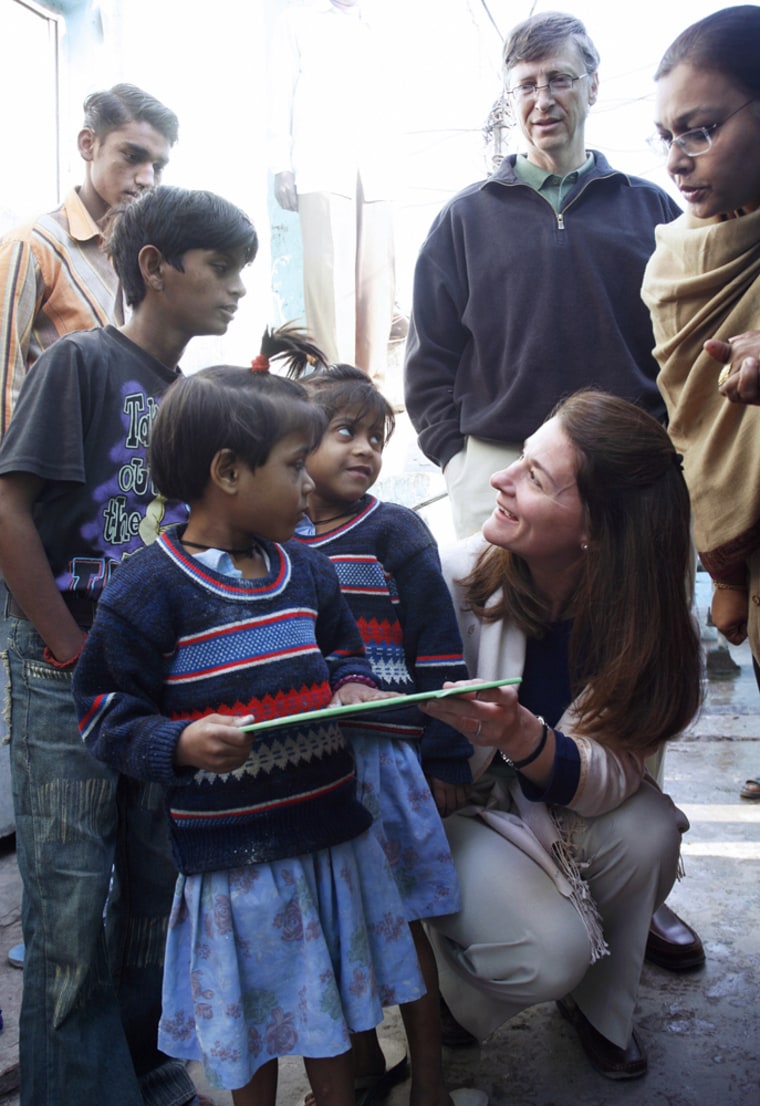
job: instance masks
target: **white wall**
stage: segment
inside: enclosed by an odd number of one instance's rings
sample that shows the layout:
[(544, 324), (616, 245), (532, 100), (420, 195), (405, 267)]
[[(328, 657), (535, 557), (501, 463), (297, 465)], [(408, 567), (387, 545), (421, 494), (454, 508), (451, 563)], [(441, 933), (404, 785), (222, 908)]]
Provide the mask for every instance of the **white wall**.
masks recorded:
[[(61, 24), (57, 17), (32, 4), (9, 0), (0, 2), (0, 42), (4, 43), (3, 61), (0, 65), (0, 111), (2, 115), (3, 150), (3, 170), (0, 186), (0, 232), (47, 209), (56, 201), (59, 184), (57, 56), (57, 40)], [(35, 57), (34, 78), (29, 80), (21, 59)]]

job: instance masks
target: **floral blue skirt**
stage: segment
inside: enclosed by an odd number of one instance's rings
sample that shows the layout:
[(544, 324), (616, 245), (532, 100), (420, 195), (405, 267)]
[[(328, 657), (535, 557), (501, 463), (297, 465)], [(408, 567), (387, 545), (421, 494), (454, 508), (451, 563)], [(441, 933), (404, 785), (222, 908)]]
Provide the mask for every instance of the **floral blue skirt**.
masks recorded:
[(417, 748), (413, 743), (361, 735), (352, 727), (350, 738), (356, 761), (357, 795), (375, 819), (374, 828), (380, 839), (403, 900), (408, 920), (431, 918), (460, 911), (461, 903), (455, 867), (444, 828), (419, 760)]
[(371, 1029), (382, 1020), (382, 1006), (413, 1001), (425, 992), (403, 906), (379, 842), (371, 829), (355, 840), (312, 854), (245, 868), (178, 878), (167, 938), (159, 1048), (172, 1057), (202, 1061), (210, 1086), (229, 1089), (244, 1087), (259, 1067), (274, 1057), (293, 1055), (320, 1058), (338, 1055), (350, 1049), (349, 1032)]

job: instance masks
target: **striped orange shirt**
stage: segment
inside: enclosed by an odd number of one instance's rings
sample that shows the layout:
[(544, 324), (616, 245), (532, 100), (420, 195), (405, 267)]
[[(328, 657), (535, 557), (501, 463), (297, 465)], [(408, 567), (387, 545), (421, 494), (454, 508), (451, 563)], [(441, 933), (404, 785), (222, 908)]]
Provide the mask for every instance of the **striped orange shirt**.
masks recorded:
[(0, 438), (5, 434), (24, 377), (38, 356), (62, 335), (111, 323), (118, 325), (124, 321), (121, 289), (114, 269), (103, 251), (100, 230), (74, 188), (59, 208), (7, 233), (0, 243)]

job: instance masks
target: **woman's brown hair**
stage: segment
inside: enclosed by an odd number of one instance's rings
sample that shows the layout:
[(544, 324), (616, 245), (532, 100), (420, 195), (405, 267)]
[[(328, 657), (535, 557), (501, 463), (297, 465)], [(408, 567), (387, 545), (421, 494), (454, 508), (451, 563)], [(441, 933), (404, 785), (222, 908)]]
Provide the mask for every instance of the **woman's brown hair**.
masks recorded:
[[(580, 694), (578, 732), (627, 748), (644, 749), (676, 735), (691, 721), (701, 702), (700, 648), (687, 593), (693, 555), (690, 537), (690, 503), (678, 456), (664, 428), (652, 417), (629, 402), (601, 392), (582, 391), (559, 404), (549, 417), (556, 417), (574, 447), (577, 459), (577, 487), (587, 515), (589, 542), (570, 610), (573, 620), (569, 660), (574, 696)], [(548, 605), (535, 589), (528, 566), (517, 554), (489, 545), (463, 586), (468, 605), (483, 621), (511, 620), (529, 636), (541, 636), (549, 622)], [(502, 589), (500, 598), (485, 606)]]

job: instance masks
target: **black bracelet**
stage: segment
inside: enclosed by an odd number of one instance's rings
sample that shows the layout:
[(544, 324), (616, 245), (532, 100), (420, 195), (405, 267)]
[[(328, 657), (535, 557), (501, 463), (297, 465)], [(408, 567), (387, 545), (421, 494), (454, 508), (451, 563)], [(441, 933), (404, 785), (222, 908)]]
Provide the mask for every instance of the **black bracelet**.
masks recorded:
[(500, 750), (500, 755), (507, 765), (516, 770), (520, 770), (535, 761), (541, 754), (545, 746), (549, 730), (548, 725), (542, 716), (536, 716), (538, 721), (542, 724), (542, 733), (538, 744), (532, 753), (528, 756), (518, 761), (513, 760)]

